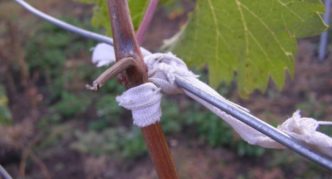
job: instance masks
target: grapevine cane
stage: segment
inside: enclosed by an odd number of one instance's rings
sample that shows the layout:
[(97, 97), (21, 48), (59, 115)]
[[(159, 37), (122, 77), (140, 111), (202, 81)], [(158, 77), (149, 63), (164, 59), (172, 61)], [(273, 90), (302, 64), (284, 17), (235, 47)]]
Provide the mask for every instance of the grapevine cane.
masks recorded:
[[(127, 88), (133, 87), (147, 82), (147, 70), (143, 61), (142, 55), (138, 44), (135, 37), (131, 20), (129, 14), (128, 4), (126, 0), (108, 0), (108, 5), (109, 9), (113, 35), (114, 42), (115, 54), (117, 60), (130, 57), (134, 58), (135, 66), (128, 68), (125, 72), (120, 75), (121, 80)], [(159, 178), (165, 179), (178, 178), (176, 172), (166, 141), (165, 137), (159, 123), (157, 123), (146, 127), (142, 128), (143, 135), (149, 151), (152, 160), (155, 166)]]
[(159, 0), (150, 0), (149, 4), (147, 8), (142, 21), (136, 34), (136, 38), (140, 46), (141, 45), (142, 45), (144, 37), (144, 35), (148, 27), (149, 26), (154, 14), (158, 4)]

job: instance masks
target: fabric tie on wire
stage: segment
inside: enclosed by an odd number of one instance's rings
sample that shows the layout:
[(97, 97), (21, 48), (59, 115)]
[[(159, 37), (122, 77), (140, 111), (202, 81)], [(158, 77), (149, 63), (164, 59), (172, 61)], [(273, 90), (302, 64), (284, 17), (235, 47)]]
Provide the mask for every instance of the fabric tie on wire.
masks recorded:
[[(148, 77), (150, 82), (130, 89), (117, 98), (120, 105), (132, 111), (134, 122), (138, 127), (144, 127), (157, 122), (160, 120), (161, 114), (160, 104), (161, 96), (160, 90), (166, 94), (185, 94), (201, 104), (217, 115), (227, 123), (239, 134), (241, 138), (251, 144), (260, 146), (266, 148), (270, 148), (281, 149), (285, 147), (272, 139), (221, 110), (186, 90), (179, 88), (175, 83), (175, 79), (178, 78), (184, 79), (196, 87), (212, 95), (216, 98), (223, 101), (237, 109), (249, 113), (249, 110), (224, 98), (207, 84), (199, 80), (197, 75), (190, 71), (184, 62), (171, 53), (157, 53), (153, 54), (145, 52), (144, 54), (144, 61), (148, 69)], [(318, 131), (319, 122), (314, 119), (301, 117), (299, 111), (296, 111), (293, 115), (278, 127), (278, 129), (287, 135), (331, 157), (332, 157), (332, 138)], [(110, 59), (115, 60), (114, 55), (103, 59)], [(94, 63), (107, 63), (96, 60)], [(94, 53), (100, 53), (100, 51), (95, 50)]]
[(149, 80), (161, 88), (163, 93), (170, 94), (179, 94), (183, 93), (183, 90), (179, 88), (175, 85), (175, 80), (176, 76), (180, 76), (191, 79), (196, 79), (198, 76), (193, 73), (189, 70), (184, 62), (178, 58), (177, 58), (171, 53), (165, 53), (167, 54), (159, 53), (155, 53), (157, 54), (148, 55), (144, 57), (144, 61), (147, 66), (148, 70), (148, 74)]
[(312, 148), (321, 152), (328, 155), (328, 156), (332, 157), (332, 138), (323, 133), (322, 133), (318, 131), (317, 130), (320, 124), (318, 123), (321, 121), (318, 121), (312, 118), (301, 117), (300, 115), (300, 111), (296, 111), (291, 118), (288, 119), (277, 128), (279, 129), (286, 132), (286, 133), (299, 141), (308, 145)]

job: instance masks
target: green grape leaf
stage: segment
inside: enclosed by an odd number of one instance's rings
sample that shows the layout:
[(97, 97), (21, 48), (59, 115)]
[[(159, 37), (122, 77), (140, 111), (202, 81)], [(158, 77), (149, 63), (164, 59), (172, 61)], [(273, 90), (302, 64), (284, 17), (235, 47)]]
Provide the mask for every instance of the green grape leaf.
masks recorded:
[[(105, 29), (107, 35), (111, 35), (112, 34), (110, 21), (107, 2), (106, 0), (78, 0), (81, 2), (89, 4), (94, 4), (93, 15), (92, 20), (91, 18), (92, 24), (93, 26), (97, 28), (101, 28)], [(135, 29), (137, 29), (144, 15), (145, 10), (148, 5), (149, 1), (145, 0), (128, 0), (131, 16), (133, 23)]]
[(198, 0), (194, 11), (180, 38), (175, 42), (175, 52), (186, 61), (189, 65), (200, 66), (207, 64), (209, 69), (209, 81), (213, 86), (217, 86), (221, 81), (230, 82), (235, 76), (240, 94), (247, 95), (256, 89), (264, 90), (271, 78), (279, 89), (283, 86), (285, 80), (285, 76), (287, 69), (292, 75), (294, 72), (294, 56), (297, 44), (296, 38), (311, 36), (321, 33), (326, 27), (321, 18), (320, 14), (325, 10), (320, 0)]

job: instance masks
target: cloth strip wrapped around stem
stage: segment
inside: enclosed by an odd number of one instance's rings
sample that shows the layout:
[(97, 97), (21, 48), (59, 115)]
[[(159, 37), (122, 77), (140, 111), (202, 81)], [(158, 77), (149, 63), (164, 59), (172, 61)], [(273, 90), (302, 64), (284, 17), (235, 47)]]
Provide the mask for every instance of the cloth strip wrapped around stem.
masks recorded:
[[(263, 134), (260, 127), (255, 128), (243, 122), (237, 118), (211, 104), (190, 91), (184, 89), (178, 86), (175, 81), (180, 78), (183, 79), (182, 83), (190, 84), (210, 95), (214, 98), (230, 106), (238, 112), (251, 115), (247, 109), (224, 98), (209, 86), (198, 79), (198, 76), (191, 72), (183, 61), (170, 53), (155, 53), (157, 54), (145, 55), (144, 60), (148, 68), (149, 81), (150, 81), (160, 88), (163, 93), (170, 94), (185, 94), (201, 104), (220, 117), (227, 123), (246, 141), (251, 144), (267, 148), (284, 149), (285, 145), (298, 152), (305, 155), (310, 155), (317, 163), (323, 160), (327, 162), (330, 169), (332, 169), (332, 161), (326, 160), (321, 156), (304, 148), (304, 145), (320, 152), (332, 158), (332, 138), (318, 131), (319, 121), (311, 118), (305, 118), (301, 117), (299, 111), (294, 112), (293, 116), (288, 119), (276, 129), (258, 118), (251, 118), (254, 120), (260, 125), (267, 129)], [(268, 135), (269, 132), (272, 132), (276, 135), (281, 137), (274, 138)], [(125, 106), (123, 107), (130, 109)]]

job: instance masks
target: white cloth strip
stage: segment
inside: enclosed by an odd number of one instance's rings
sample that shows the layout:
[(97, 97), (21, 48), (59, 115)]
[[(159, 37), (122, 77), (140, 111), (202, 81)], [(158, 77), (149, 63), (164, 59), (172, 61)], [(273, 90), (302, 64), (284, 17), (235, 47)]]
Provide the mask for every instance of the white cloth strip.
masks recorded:
[[(171, 53), (159, 53), (151, 54), (145, 53), (144, 60), (148, 69), (148, 75), (150, 83), (141, 85), (130, 89), (116, 99), (120, 105), (131, 110), (133, 115), (134, 123), (140, 127), (144, 127), (154, 123), (160, 120), (161, 113), (160, 106), (161, 95), (160, 90), (164, 93), (169, 94), (185, 94), (201, 104), (217, 115), (232, 127), (240, 136), (244, 140), (251, 144), (260, 146), (266, 148), (275, 148), (279, 149), (284, 148), (284, 146), (265, 135), (224, 112), (191, 93), (178, 87), (175, 83), (175, 78), (178, 77), (184, 78), (196, 87), (201, 89), (217, 98), (238, 109), (249, 112), (249, 110), (224, 98), (213, 89), (205, 83), (199, 80), (197, 75), (196, 75), (189, 70), (184, 62)], [(279, 130), (301, 142), (306, 144), (312, 148), (320, 151), (328, 156), (332, 157), (332, 138), (316, 130), (320, 124), (316, 119), (301, 117), (299, 111), (295, 111), (293, 115), (278, 127)]]
[(132, 116), (134, 120), (133, 123), (140, 127), (145, 127), (149, 125), (153, 124), (159, 121), (161, 116), (161, 111), (160, 107), (161, 99), (162, 95), (158, 87), (152, 83), (145, 83), (133, 88), (131, 88), (126, 91), (120, 96), (116, 97), (116, 100), (120, 106), (132, 111)]

